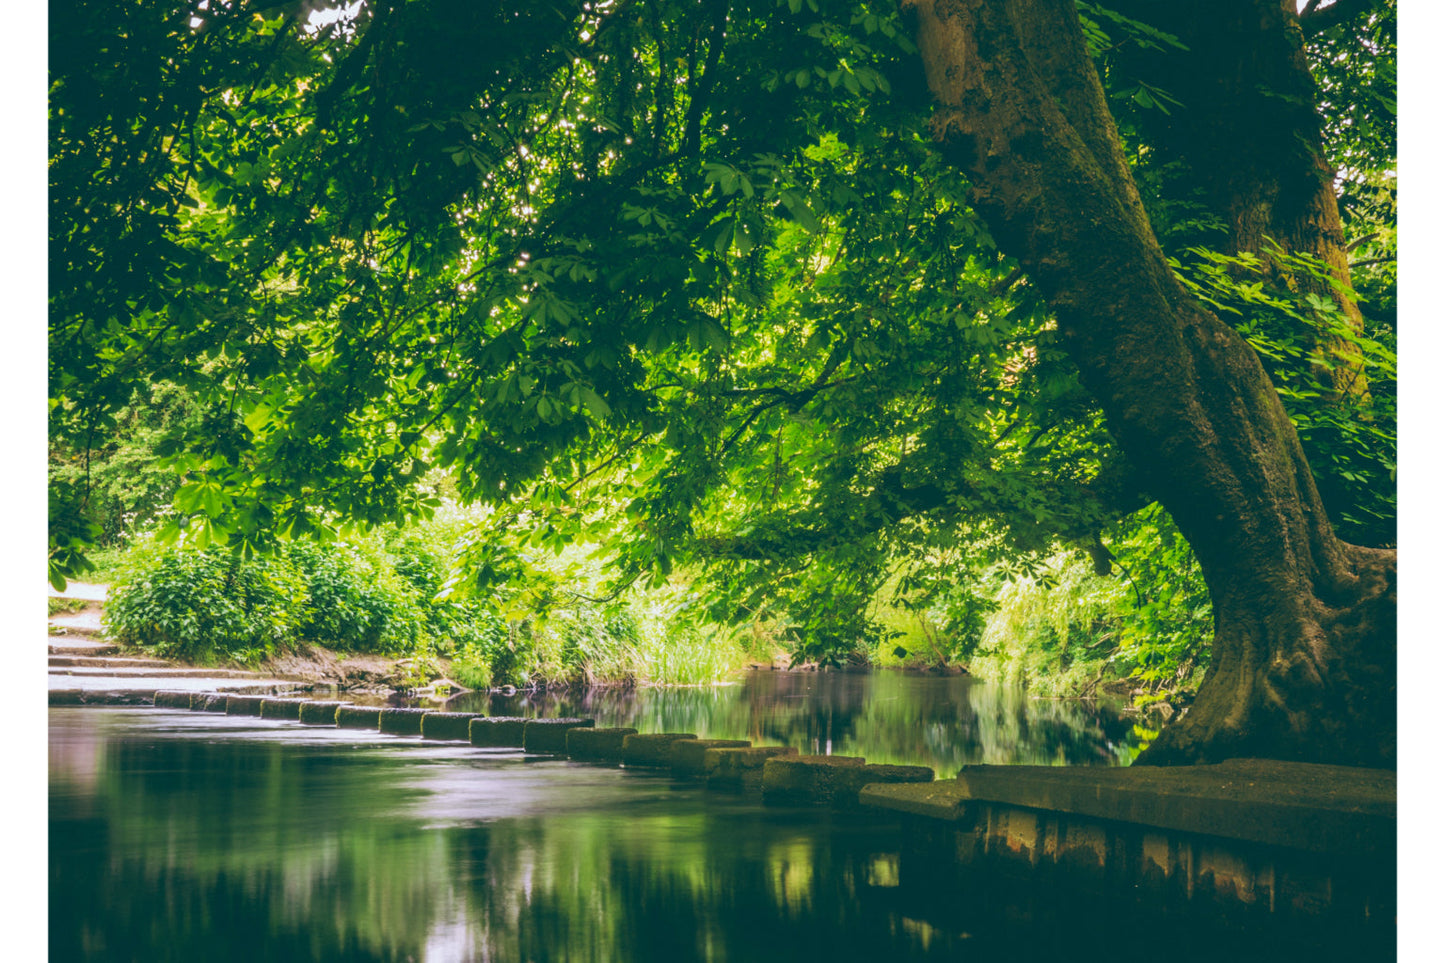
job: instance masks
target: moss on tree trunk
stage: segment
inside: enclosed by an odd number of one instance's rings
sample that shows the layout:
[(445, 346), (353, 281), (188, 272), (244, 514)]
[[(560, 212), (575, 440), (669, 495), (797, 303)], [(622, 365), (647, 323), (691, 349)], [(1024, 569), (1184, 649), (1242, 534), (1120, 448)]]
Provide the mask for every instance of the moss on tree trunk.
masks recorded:
[(1395, 553), (1346, 545), (1335, 538), (1292, 425), (1256, 355), (1238, 334), (1184, 292), (1170, 270), (1146, 217), (1070, 0), (917, 0), (919, 48), (938, 107), (933, 129), (948, 157), (971, 177), (973, 202), (1005, 252), (1018, 258), (1055, 311), (1066, 345), (1107, 416), (1111, 430), (1194, 548), (1212, 593), (1216, 626), (1212, 666), (1188, 715), (1166, 728), (1140, 762), (1185, 763), (1248, 756), (1366, 765), (1394, 765)]

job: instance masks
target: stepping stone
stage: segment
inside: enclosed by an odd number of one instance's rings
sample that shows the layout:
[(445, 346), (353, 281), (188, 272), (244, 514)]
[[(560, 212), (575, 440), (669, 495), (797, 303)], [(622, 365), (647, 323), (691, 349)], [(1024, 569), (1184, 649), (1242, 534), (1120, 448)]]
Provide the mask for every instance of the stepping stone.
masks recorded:
[(153, 691), (130, 690), (122, 691), (95, 689), (49, 689), (48, 694), (48, 704), (52, 706), (119, 705), (151, 705), (154, 695)]
[(524, 743), (524, 727), (530, 720), (523, 717), (490, 717), (478, 716), (469, 720), (468, 731), (470, 744), (475, 747), (494, 748), (522, 748)]
[(428, 712), (422, 716), (420, 731), (422, 738), (469, 741), (469, 723), (481, 714), (472, 713)]
[(707, 749), (704, 754), (704, 771), (706, 775), (708, 789), (733, 789), (750, 790), (761, 784), (765, 764), (771, 759), (781, 756), (793, 756), (798, 753), (794, 747), (774, 746), (759, 747)]
[(300, 719), (300, 709), (306, 700), (293, 699), (267, 698), (263, 700), (260, 714), (262, 718), (286, 719), (296, 721)]
[(736, 748), (746, 748), (751, 746), (751, 742), (746, 740), (705, 739), (679, 740), (672, 744), (670, 755), (672, 772), (678, 775), (706, 775), (705, 763), (707, 749)]
[(601, 761), (621, 761), (623, 741), (628, 737), (637, 733), (637, 729), (622, 727), (586, 728), (586, 727), (568, 729), (566, 736), (566, 751), (570, 758)]
[(378, 729), (379, 719), (382, 709), (378, 707), (368, 707), (341, 705), (335, 711), (334, 722), (338, 727), (355, 728)]
[(248, 715), (259, 716), (261, 712), (261, 706), (266, 698), (259, 696), (243, 696), (231, 695), (226, 698), (225, 714), (230, 715)]
[(194, 711), (222, 713), (226, 711), (226, 704), (229, 697), (227, 694), (211, 692), (192, 692), (189, 708)]
[(864, 785), (878, 783), (932, 782), (935, 775), (930, 768), (918, 766), (867, 765), (858, 757), (816, 756), (800, 756), (793, 758), (770, 759), (764, 766), (763, 789), (764, 801), (770, 803), (796, 803), (831, 804), (838, 808), (852, 808), (858, 805), (858, 794)]
[(307, 725), (337, 725), (337, 709), (350, 704), (331, 701), (310, 701), (303, 702), (299, 710), (298, 721)]
[(639, 733), (624, 737), (621, 748), (621, 758), (624, 765), (635, 767), (666, 768), (671, 767), (671, 754), (675, 745), (683, 741), (696, 741), (696, 735), (689, 733), (655, 733), (645, 734)]
[(165, 690), (155, 692), (153, 703), (156, 707), (181, 708), (189, 710), (193, 693), (186, 691)]
[(380, 732), (399, 735), (420, 735), (422, 727), (422, 717), (427, 714), (427, 710), (419, 708), (389, 708), (380, 710), (378, 728)]
[(567, 749), (567, 735), (569, 731), (581, 728), (589, 728), (595, 726), (595, 720), (579, 718), (556, 718), (552, 719), (528, 719), (524, 727), (523, 736), (523, 748), (528, 753), (565, 753)]

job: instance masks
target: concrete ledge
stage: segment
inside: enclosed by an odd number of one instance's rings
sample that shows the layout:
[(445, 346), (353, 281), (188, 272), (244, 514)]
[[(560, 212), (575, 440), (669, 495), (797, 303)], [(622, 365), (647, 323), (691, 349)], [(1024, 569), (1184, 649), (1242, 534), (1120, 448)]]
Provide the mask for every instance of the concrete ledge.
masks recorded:
[(530, 719), (525, 722), (523, 733), (523, 747), (526, 752), (549, 753), (565, 753), (567, 749), (567, 733), (573, 729), (594, 727), (596, 720), (580, 718), (556, 718), (552, 719)]
[(923, 786), (869, 786), (860, 794), (861, 803), (946, 821), (967, 820), (969, 803), (995, 803), (1322, 853), (1366, 855), (1394, 851), (1396, 827), (1396, 774), (1389, 771), (1263, 760), (1230, 760), (1214, 766), (1120, 768), (1004, 766), (966, 766), (956, 779)]
[(624, 765), (635, 767), (671, 768), (671, 753), (675, 745), (683, 741), (696, 741), (696, 735), (689, 733), (654, 733), (646, 734), (638, 733), (624, 737), (621, 748), (621, 758)]
[(470, 744), (475, 747), (496, 748), (522, 748), (524, 741), (524, 728), (529, 720), (523, 717), (476, 717), (469, 720), (468, 732)]
[(229, 715), (243, 715), (260, 716), (264, 696), (249, 696), (227, 695), (225, 713)]
[(223, 713), (226, 709), (227, 694), (212, 692), (192, 692), (189, 707), (192, 711)]
[(346, 703), (323, 701), (302, 702), (299, 710), (298, 721), (308, 725), (336, 725), (337, 710)]
[(623, 743), (626, 738), (637, 733), (637, 729), (622, 727), (598, 728), (580, 727), (567, 730), (566, 738), (566, 751), (571, 758), (604, 761), (617, 761), (621, 759)]
[(427, 710), (418, 708), (386, 708), (379, 711), (378, 728), (380, 732), (399, 735), (421, 735), (422, 717), (427, 714)]
[(473, 713), (427, 712), (422, 716), (420, 730), (422, 737), (428, 739), (456, 740), (469, 741), (469, 724), (472, 719), (479, 717), (479, 714)]
[(156, 707), (178, 708), (189, 709), (191, 704), (192, 693), (186, 691), (164, 690), (155, 692), (153, 703)]
[(671, 746), (670, 755), (670, 763), (674, 774), (704, 776), (708, 773), (705, 766), (707, 749), (746, 748), (752, 746), (749, 740), (697, 739), (675, 741)]
[(759, 747), (707, 749), (704, 753), (704, 767), (708, 788), (721, 789), (750, 789), (761, 783), (766, 762), (771, 759), (782, 756), (793, 756), (798, 753), (794, 747), (774, 746)]
[(335, 714), (335, 724), (339, 727), (377, 729), (379, 725), (379, 720), (382, 710), (378, 707), (367, 707), (344, 705), (337, 708)]
[(301, 707), (306, 700), (273, 698), (263, 700), (260, 713), (262, 718), (282, 719), (295, 721), (299, 720)]

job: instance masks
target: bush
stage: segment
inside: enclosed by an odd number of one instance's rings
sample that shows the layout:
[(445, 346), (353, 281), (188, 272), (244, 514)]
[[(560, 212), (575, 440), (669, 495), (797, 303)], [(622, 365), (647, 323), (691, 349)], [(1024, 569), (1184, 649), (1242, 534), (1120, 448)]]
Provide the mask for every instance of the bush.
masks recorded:
[(397, 576), (388, 562), (365, 559), (355, 546), (343, 542), (323, 544), (296, 542), (287, 547), (285, 555), (307, 580), (309, 599), (299, 637), (311, 642), (342, 649), (400, 652), (412, 649), (425, 632), (426, 622), (414, 585)]
[(215, 550), (178, 550), (160, 553), (142, 552), (134, 568), (112, 587), (103, 615), (111, 634), (121, 643), (150, 646), (160, 655), (198, 662), (211, 662), (218, 656), (252, 662), (293, 642), (305, 617), (308, 598), (306, 580), (287, 559), (278, 557), (246, 560)]

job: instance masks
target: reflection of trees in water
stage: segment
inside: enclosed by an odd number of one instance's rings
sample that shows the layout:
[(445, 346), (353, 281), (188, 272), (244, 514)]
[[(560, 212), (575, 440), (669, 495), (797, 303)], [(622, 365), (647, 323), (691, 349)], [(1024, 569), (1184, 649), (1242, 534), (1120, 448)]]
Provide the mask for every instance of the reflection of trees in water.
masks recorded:
[(457, 900), (441, 840), (395, 815), (415, 793), (386, 777), (405, 761), (347, 758), (347, 751), (222, 735), (219, 739), (161, 738), (143, 729), (109, 744), (103, 776), (90, 795), (70, 797), (64, 785), (52, 789), (50, 848), (51, 959), (245, 960), (288, 959), (402, 960), (416, 957), (426, 940), (428, 922)]
[(767, 960), (836, 959), (928, 960), (916, 930), (904, 926), (896, 897), (896, 869), (878, 869), (897, 844), (889, 833), (859, 826), (829, 827), (822, 813), (765, 813), (753, 806), (731, 812), (649, 813), (621, 822), (589, 816), (559, 824), (514, 820), (452, 836), (469, 871), (471, 912), (491, 959), (533, 959), (667, 961), (702, 959)]
[(1140, 742), (1131, 724), (1110, 707), (1085, 701), (1031, 699), (1025, 690), (956, 677), (938, 678), (891, 672), (758, 672), (748, 673), (738, 685), (702, 688), (599, 688), (576, 693), (558, 692), (492, 698), (482, 709), (498, 714), (595, 716), (599, 725), (631, 726), (643, 732), (688, 731), (705, 738), (736, 738), (795, 746), (800, 752), (862, 755), (872, 762), (927, 765), (945, 777), (964, 765), (979, 763), (1101, 765), (1128, 764)]

